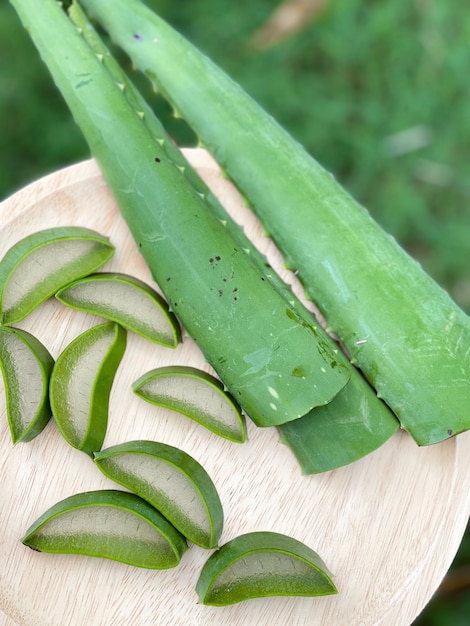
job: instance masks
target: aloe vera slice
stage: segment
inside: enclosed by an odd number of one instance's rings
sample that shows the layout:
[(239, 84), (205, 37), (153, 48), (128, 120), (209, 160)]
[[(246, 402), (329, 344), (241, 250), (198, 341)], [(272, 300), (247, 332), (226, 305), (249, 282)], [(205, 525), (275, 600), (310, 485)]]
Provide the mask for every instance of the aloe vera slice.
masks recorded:
[(150, 403), (177, 411), (193, 419), (215, 433), (230, 440), (241, 443), (246, 440), (246, 425), (245, 420), (238, 405), (230, 394), (224, 390), (223, 384), (213, 376), (197, 368), (182, 366), (169, 366), (154, 369), (146, 373), (133, 383), (133, 390), (140, 397)]
[(69, 226), (42, 230), (22, 239), (10, 248), (0, 262), (0, 312), (2, 324), (13, 324), (23, 319), (48, 298), (54, 295), (57, 290), (72, 281), (95, 271), (110, 259), (114, 252), (114, 247), (107, 238), (92, 230), (83, 227)]
[(168, 569), (178, 565), (182, 555), (188, 547), (185, 539), (163, 516), (146, 502), (134, 494), (116, 490), (100, 490), (75, 494), (55, 504), (41, 515), (30, 527), (21, 541), (25, 545), (37, 551), (49, 553), (75, 554), (110, 559), (137, 567), (152, 569)]
[(83, 4), (130, 56), (134, 65), (146, 74), (192, 128), (242, 192), (283, 254), (290, 268), (296, 270), (309, 296), (318, 305), (333, 332), (341, 339), (355, 363), (419, 445), (428, 445), (442, 441), (470, 428), (470, 351), (470, 318), (323, 168), (274, 120), (217, 66), (139, 1), (84, 0)]
[(240, 535), (222, 546), (208, 558), (200, 574), (196, 587), (200, 602), (207, 605), (224, 606), (255, 598), (274, 596), (323, 596), (337, 593), (337, 589), (332, 580), (331, 574), (320, 556), (305, 544), (289, 536), (273, 532), (262, 531)]
[(50, 399), (53, 416), (60, 431), (70, 445), (89, 454), (101, 448), (106, 432), (108, 420), (109, 398), (115, 375), (125, 350), (126, 342), (126, 332), (124, 328), (112, 322), (107, 322), (96, 326), (82, 333), (66, 346), (57, 359), (51, 374), (50, 385)]
[(54, 359), (44, 345), (35, 337), (27, 331), (21, 329), (8, 327), (0, 327), (0, 368), (4, 379), (7, 414), (13, 444), (22, 441), (30, 441), (42, 432), (49, 421), (51, 414), (49, 399), (49, 379), (54, 363)]
[(73, 282), (57, 292), (55, 297), (62, 303), (72, 308), (101, 316), (118, 323), (128, 329), (156, 343), (169, 347), (174, 347), (181, 341), (181, 333), (178, 321), (175, 315), (170, 311), (167, 303), (156, 291), (143, 281), (127, 274), (112, 272), (101, 272), (86, 277)]
[(144, 440), (136, 440), (113, 446), (94, 454), (95, 463), (106, 476), (143, 498), (158, 510), (186, 537), (193, 543), (208, 549), (216, 546), (222, 531), (223, 523), (223, 509), (215, 486), (204, 468), (192, 456), (177, 448), (163, 443)]

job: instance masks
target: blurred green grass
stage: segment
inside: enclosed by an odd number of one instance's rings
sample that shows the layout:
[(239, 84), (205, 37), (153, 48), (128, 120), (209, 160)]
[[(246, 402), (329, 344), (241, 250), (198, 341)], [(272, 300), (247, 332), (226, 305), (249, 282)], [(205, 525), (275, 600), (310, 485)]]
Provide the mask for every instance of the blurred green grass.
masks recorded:
[[(330, 0), (326, 10), (296, 34), (266, 49), (253, 46), (253, 35), (268, 19), (275, 5), (272, 0), (196, 0), (176, 3), (165, 0), (146, 1), (239, 81), (264, 106), (336, 177), (466, 310), (470, 313), (470, 170), (469, 60), (470, 12), (463, 10), (460, 0), (347, 0)], [(0, 4), (0, 199), (44, 174), (89, 156), (88, 149), (9, 3)], [(421, 626), (468, 625), (470, 612), (467, 584), (462, 591), (440, 592), (415, 624)], [(157, 113), (180, 145), (195, 145), (196, 139), (183, 121), (174, 119), (167, 104), (152, 93), (147, 82), (135, 77), (145, 95), (153, 100)], [(459, 572), (470, 564), (470, 541), (467, 533), (452, 571)]]

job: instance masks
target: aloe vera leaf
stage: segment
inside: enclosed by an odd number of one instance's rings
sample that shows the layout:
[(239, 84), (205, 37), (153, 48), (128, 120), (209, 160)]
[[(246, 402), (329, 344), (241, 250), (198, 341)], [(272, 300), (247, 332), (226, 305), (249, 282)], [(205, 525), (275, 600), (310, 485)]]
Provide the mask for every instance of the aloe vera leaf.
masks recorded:
[(7, 415), (13, 444), (30, 441), (42, 432), (52, 416), (49, 400), (49, 381), (54, 362), (53, 358), (45, 346), (34, 336), (23, 329), (8, 327), (0, 327), (0, 369), (4, 379)]
[(419, 445), (437, 443), (470, 428), (470, 319), (423, 270), (321, 166), (265, 111), (211, 61), (137, 0), (130, 1), (84, 0), (83, 4), (129, 54), (135, 66), (145, 72), (191, 126), (244, 194), (285, 257), (289, 267), (295, 269), (308, 294), (326, 317), (330, 328), (343, 342), (351, 357)]
[[(400, 424), (384, 403), (378, 399), (375, 392), (333, 342), (334, 359), (350, 372), (350, 380), (329, 405), (318, 407), (302, 418), (289, 422), (290, 428), (285, 430), (280, 426), (282, 442), (290, 447), (298, 461), (304, 474), (323, 472), (353, 462), (375, 450), (391, 437)], [(223, 224), (241, 248), (248, 252), (252, 261), (263, 275), (277, 290), (304, 323), (314, 326), (320, 337), (331, 344), (331, 338), (316, 321), (312, 315), (270, 266), (266, 259), (245, 235), (243, 230), (235, 222), (173, 143), (165, 143), (165, 149), (168, 157), (177, 163), (194, 189), (205, 198), (206, 205)], [(138, 92), (122, 69), (83, 19), (83, 14), (79, 13), (77, 17), (90, 44), (119, 84), (125, 87), (122, 92), (130, 100), (151, 133), (157, 139), (161, 136), (162, 126), (147, 103)]]
[[(351, 371), (351, 382), (339, 392), (332, 405), (333, 410), (329, 410), (329, 405), (317, 408), (302, 419), (291, 422), (291, 428), (285, 432), (281, 429), (281, 440), (289, 446), (297, 459), (304, 474), (330, 470), (357, 460), (378, 448), (398, 429), (398, 422), (383, 403), (378, 400), (374, 392), (367, 383), (348, 362), (345, 356), (334, 346), (335, 358)], [(273, 272), (264, 258), (226, 212), (212, 193), (191, 167), (173, 143), (167, 143), (165, 147), (167, 155), (183, 170), (186, 177), (199, 194), (203, 194), (209, 207), (243, 249), (249, 251), (252, 260), (264, 275), (278, 290), (306, 323), (313, 324), (313, 316), (292, 293), (285, 283)], [(122, 92), (130, 100), (151, 133), (156, 138), (161, 136), (162, 126), (146, 103), (100, 41), (94, 38), (94, 34), (82, 20), (83, 35), (88, 37), (95, 50), (119, 84), (126, 87)], [(327, 341), (332, 341), (319, 325), (315, 324), (316, 331)], [(73, 15), (80, 21), (81, 15)]]
[(185, 538), (157, 511), (145, 501), (134, 494), (112, 489), (106, 489), (75, 494), (56, 503), (46, 511), (30, 526), (21, 540), (23, 544), (37, 551), (60, 554), (76, 554), (110, 559), (137, 567), (152, 569), (168, 569), (178, 565), (182, 555), (188, 548)]
[(90, 229), (76, 226), (48, 228), (34, 233), (20, 240), (8, 250), (0, 262), (0, 316), (2, 324), (12, 324), (20, 321), (67, 283), (95, 271), (107, 262), (114, 253), (114, 247), (107, 238)]
[[(348, 373), (335, 362), (329, 345), (317, 338), (313, 327), (301, 324), (290, 316), (284, 301), (257, 270), (246, 253), (238, 247), (219, 220), (209, 212), (200, 196), (186, 180), (179, 168), (168, 159), (163, 145), (171, 140), (165, 135), (158, 141), (151, 137), (138, 111), (132, 108), (112, 76), (54, 0), (44, 0), (40, 7), (32, 0), (11, 0), (79, 125), (115, 197), (119, 207), (155, 279), (187, 331), (197, 342), (205, 357), (249, 416), (259, 425), (275, 425), (305, 415), (312, 407), (329, 402), (348, 381)], [(304, 371), (304, 378), (293, 375), (299, 371)]]
[(128, 329), (154, 342), (167, 347), (175, 347), (181, 341), (181, 334), (179, 324), (175, 315), (169, 311), (168, 304), (155, 290), (141, 280), (123, 273), (111, 272), (100, 272), (72, 282), (57, 292), (54, 296), (62, 303), (72, 308), (101, 316), (118, 323)]
[(297, 420), (278, 426), (281, 442), (288, 446), (296, 458), (303, 474), (316, 474), (342, 467), (358, 460), (377, 449), (399, 429), (399, 422), (386, 405), (381, 401), (359, 372), (353, 372), (350, 382), (327, 406), (315, 409), (309, 414)]
[[(305, 417), (291, 422), (291, 428), (285, 431), (281, 425), (281, 440), (290, 447), (298, 461), (304, 474), (330, 470), (357, 460), (375, 450), (391, 437), (398, 427), (397, 420), (354, 367), (350, 365), (343, 353), (334, 345), (333, 349), (338, 362), (349, 369), (351, 379), (330, 404), (315, 409)], [(241, 248), (248, 251), (252, 260), (263, 274), (294, 309), (306, 324), (312, 324), (314, 319), (312, 315), (279, 277), (269, 266), (266, 260), (227, 213), (173, 143), (166, 143), (166, 154), (178, 165), (194, 188), (205, 197), (208, 207), (226, 227)], [(125, 86), (124, 95), (131, 100), (152, 135), (157, 138), (161, 135), (162, 129), (160, 122), (100, 41), (93, 38), (93, 32), (83, 23), (83, 34), (92, 36), (90, 43), (106, 64), (116, 81)], [(316, 330), (327, 342), (332, 340), (316, 322)]]
[(332, 580), (332, 575), (319, 555), (305, 544), (290, 536), (270, 531), (259, 531), (238, 536), (222, 546), (211, 555), (202, 568), (196, 587), (200, 602), (207, 605), (224, 606), (255, 598), (274, 596), (322, 596), (336, 594), (338, 591)]

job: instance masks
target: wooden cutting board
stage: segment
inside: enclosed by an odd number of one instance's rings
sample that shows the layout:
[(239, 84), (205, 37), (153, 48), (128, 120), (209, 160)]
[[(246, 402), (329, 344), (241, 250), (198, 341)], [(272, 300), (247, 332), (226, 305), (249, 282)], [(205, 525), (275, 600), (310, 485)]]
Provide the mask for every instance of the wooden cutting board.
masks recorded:
[[(27, 528), (44, 510), (62, 498), (84, 490), (116, 487), (98, 472), (88, 457), (65, 444), (52, 422), (34, 442), (12, 446), (6, 419), (3, 384), (0, 389), (0, 624), (32, 626), (140, 626), (154, 624), (160, 626), (246, 626), (289, 625), (336, 626), (409, 625), (427, 603), (447, 571), (462, 539), (470, 511), (470, 433), (428, 448), (419, 449), (405, 432), (399, 432), (378, 451), (349, 466), (317, 476), (302, 476), (290, 450), (279, 442), (276, 429), (258, 429), (249, 423), (249, 441), (242, 446), (221, 439), (184, 417), (146, 404), (132, 393), (130, 383), (149, 369), (168, 364), (190, 364), (210, 371), (196, 345), (188, 338), (175, 350), (161, 348), (129, 333), (128, 346), (111, 394), (109, 426), (105, 446), (133, 439), (156, 439), (179, 447), (195, 457), (213, 477), (224, 507), (226, 520), (221, 543), (248, 531), (269, 530), (286, 533), (308, 544), (320, 554), (334, 574), (339, 595), (320, 598), (275, 598), (254, 600), (225, 608), (199, 606), (194, 584), (209, 553), (192, 545), (176, 570), (146, 571), (114, 562), (78, 556), (37, 554), (18, 541)], [(87, 226), (109, 236), (118, 250), (106, 269), (130, 273), (151, 283), (149, 271), (139, 254), (94, 161), (87, 161), (46, 177), (18, 192), (0, 206), (0, 258), (16, 240), (45, 227), (73, 224)], [(230, 183), (222, 177), (214, 161), (202, 150), (189, 150), (185, 153), (229, 210), (299, 294), (303, 293), (293, 275), (284, 270), (279, 255)], [(20, 325), (42, 340), (55, 357), (71, 339), (98, 321), (91, 316), (66, 309), (56, 301), (48, 301)]]

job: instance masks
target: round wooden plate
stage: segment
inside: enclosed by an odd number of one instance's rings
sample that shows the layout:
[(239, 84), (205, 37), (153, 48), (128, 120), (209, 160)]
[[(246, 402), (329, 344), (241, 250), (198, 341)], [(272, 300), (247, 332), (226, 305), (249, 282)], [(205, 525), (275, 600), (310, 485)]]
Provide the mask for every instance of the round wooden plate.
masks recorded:
[[(429, 448), (418, 448), (407, 434), (399, 432), (378, 451), (349, 466), (317, 476), (302, 476), (290, 450), (280, 443), (276, 429), (258, 429), (249, 423), (249, 440), (244, 446), (223, 440), (187, 418), (146, 404), (132, 393), (131, 382), (151, 368), (169, 364), (190, 364), (210, 371), (196, 345), (188, 338), (175, 350), (161, 348), (129, 333), (128, 346), (112, 390), (106, 446), (133, 439), (154, 439), (178, 446), (194, 456), (212, 476), (224, 506), (226, 521), (221, 543), (248, 531), (269, 530), (286, 533), (308, 544), (320, 554), (334, 574), (339, 595), (319, 598), (275, 598), (254, 600), (222, 609), (199, 605), (195, 588), (200, 569), (210, 553), (194, 546), (184, 555), (180, 567), (170, 571), (147, 571), (104, 560), (77, 556), (38, 554), (19, 543), (25, 530), (44, 510), (62, 498), (81, 491), (116, 486), (99, 473), (87, 456), (73, 449), (63, 441), (52, 421), (34, 442), (12, 446), (6, 418), (4, 390), (0, 384), (0, 623), (29, 626), (194, 625), (265, 626), (275, 624), (338, 626), (409, 625), (427, 603), (449, 567), (461, 540), (470, 513), (469, 433)], [(151, 283), (150, 274), (138, 252), (94, 161), (88, 161), (46, 177), (18, 192), (0, 206), (0, 258), (16, 240), (45, 227), (73, 224), (87, 226), (109, 236), (118, 252), (105, 269), (128, 272)], [(230, 183), (220, 175), (218, 167), (203, 150), (187, 150), (186, 156), (286, 279), (301, 293), (293, 275), (283, 269), (282, 260)], [(71, 339), (97, 322), (97, 318), (69, 310), (51, 299), (19, 325), (42, 340), (55, 357)]]

